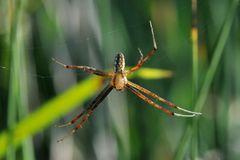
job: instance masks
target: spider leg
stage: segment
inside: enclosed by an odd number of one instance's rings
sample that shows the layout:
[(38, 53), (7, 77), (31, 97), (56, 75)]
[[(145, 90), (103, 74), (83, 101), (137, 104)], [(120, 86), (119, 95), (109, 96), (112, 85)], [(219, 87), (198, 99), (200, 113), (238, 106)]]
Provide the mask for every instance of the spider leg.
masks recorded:
[(138, 64), (144, 63), (143, 60), (144, 60), (143, 55), (143, 54), (140, 48), (138, 48), (139, 54), (140, 54), (140, 58), (138, 62)]
[(100, 99), (103, 93), (107, 91), (106, 90), (110, 87), (108, 86), (106, 86), (98, 96), (90, 103), (88, 107), (84, 110), (76, 117), (72, 120), (66, 123), (58, 125), (55, 126), (60, 128), (69, 126), (73, 124), (79, 119), (88, 111), (92, 109)]
[(203, 113), (198, 112), (195, 112), (184, 109), (166, 100), (161, 97), (159, 97), (159, 96), (144, 88), (132, 82), (128, 81), (128, 84), (133, 87), (139, 90), (152, 97), (155, 98), (171, 107), (175, 108), (184, 112), (197, 115), (201, 115)]
[(63, 127), (66, 126), (73, 124), (75, 122), (84, 115), (84, 116), (78, 125), (75, 127), (67, 134), (62, 138), (57, 141), (58, 142), (60, 142), (64, 140), (67, 136), (71, 135), (76, 132), (89, 117), (98, 106), (111, 91), (114, 88), (110, 85), (109, 85), (105, 87), (98, 95), (90, 104), (88, 108), (81, 113), (74, 119), (68, 123), (67, 123), (64, 125), (62, 125)]
[(73, 124), (80, 118), (81, 118), (88, 109), (91, 108), (91, 104), (87, 109), (83, 110), (77, 117), (70, 121), (66, 123), (58, 125), (54, 125), (59, 128), (60, 128), (69, 126)]
[(83, 71), (88, 73), (93, 74), (104, 77), (110, 77), (113, 76), (109, 73), (99, 70), (98, 70), (95, 68), (87, 66), (83, 66), (71, 65), (67, 65), (61, 62), (60, 62), (57, 60), (53, 58), (52, 59), (53, 61), (62, 66), (65, 68), (70, 69), (75, 69), (73, 68), (78, 69), (84, 70)]
[(145, 62), (149, 58), (156, 52), (157, 48), (155, 37), (151, 21), (149, 21), (152, 35), (153, 44), (153, 48), (150, 52), (150, 54), (149, 52), (145, 58), (143, 58), (142, 53), (140, 49), (138, 49), (141, 56), (141, 57), (136, 66), (133, 67), (128, 70), (127, 73), (130, 73), (135, 71), (141, 67)]
[(130, 86), (131, 85), (126, 85), (126, 87), (140, 98), (153, 106), (161, 110), (171, 116), (175, 115), (174, 114), (174, 113), (166, 109), (161, 106), (160, 106), (157, 104), (156, 104), (151, 100), (145, 96), (137, 90)]
[(128, 84), (125, 86), (129, 89), (140, 98), (156, 108), (161, 110), (170, 116), (174, 116), (185, 117), (193, 117), (197, 115), (195, 114), (183, 114), (175, 113), (166, 109), (159, 105), (155, 103), (150, 99), (145, 96), (140, 92), (139, 91)]

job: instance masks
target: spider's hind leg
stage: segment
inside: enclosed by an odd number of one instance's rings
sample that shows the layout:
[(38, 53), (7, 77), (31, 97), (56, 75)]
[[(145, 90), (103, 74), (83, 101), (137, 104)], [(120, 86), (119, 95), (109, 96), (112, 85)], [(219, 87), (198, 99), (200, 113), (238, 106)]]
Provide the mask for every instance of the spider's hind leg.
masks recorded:
[[(128, 86), (132, 87), (137, 90), (142, 92), (154, 98), (155, 98), (161, 102), (162, 102), (171, 107), (179, 110), (188, 114), (171, 113), (175, 116), (184, 117), (192, 117), (203, 114), (199, 112), (188, 111), (190, 110), (184, 109), (166, 100), (161, 97), (160, 97), (152, 92), (134, 83), (130, 81), (128, 81)], [(138, 94), (140, 94), (139, 92)]]
[(89, 110), (87, 114), (83, 117), (80, 123), (75, 127), (67, 134), (63, 137), (57, 140), (57, 142), (61, 142), (67, 137), (75, 133), (78, 129), (82, 127), (83, 123), (88, 119), (93, 112), (93, 110)]
[(60, 128), (69, 126), (73, 124), (84, 115), (87, 110), (91, 108), (91, 106), (89, 106), (89, 107), (81, 112), (77, 117), (72, 120), (68, 122), (63, 124), (55, 125), (56, 127)]
[[(74, 123), (80, 118), (82, 117), (81, 122), (80, 120), (80, 124), (79, 122), (76, 127), (75, 127), (67, 134), (62, 138), (57, 141), (58, 142), (60, 142), (64, 140), (67, 136), (71, 135), (77, 131), (75, 130), (78, 130), (81, 126), (82, 128), (82, 125), (89, 117), (97, 107), (111, 91), (114, 88), (110, 85), (107, 85), (98, 95), (90, 104), (89, 107), (79, 114), (76, 118), (69, 122), (65, 124), (57, 126), (59, 127), (63, 127), (68, 126)], [(84, 117), (81, 116), (85, 115), (84, 116)]]

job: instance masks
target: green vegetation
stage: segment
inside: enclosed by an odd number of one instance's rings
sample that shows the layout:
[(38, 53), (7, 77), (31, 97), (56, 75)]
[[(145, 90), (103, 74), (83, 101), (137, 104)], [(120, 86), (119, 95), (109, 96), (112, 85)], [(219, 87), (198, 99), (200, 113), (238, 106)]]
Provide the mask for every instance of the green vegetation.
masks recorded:
[[(133, 1), (119, 0), (83, 1), (74, 0), (55, 1), (1, 0), (0, 5), (0, 78), (0, 159), (12, 160), (65, 159), (149, 159), (153, 160), (166, 159), (227, 159), (236, 160), (240, 158), (239, 144), (240, 140), (238, 135), (240, 128), (239, 110), (240, 82), (240, 65), (239, 44), (240, 40), (239, 13), (239, 0), (197, 1), (197, 16), (192, 16), (197, 19), (198, 39), (191, 41), (191, 20), (192, 11), (191, 1)], [(50, 60), (54, 57), (67, 64), (87, 65), (108, 70), (112, 67), (114, 57), (117, 52), (124, 52), (127, 66), (132, 66), (136, 64), (140, 57), (138, 50), (139, 46), (145, 56), (153, 47), (148, 20), (152, 20), (159, 50), (145, 63), (144, 67), (129, 76), (131, 80), (186, 109), (202, 112), (202, 116), (191, 118), (170, 117), (139, 99), (129, 91), (119, 92), (112, 92), (103, 102), (90, 118), (83, 128), (60, 143), (56, 143), (59, 137), (65, 135), (72, 127), (56, 128), (55, 125), (72, 119), (88, 104), (105, 85), (106, 81), (96, 76), (83, 73), (77, 70), (67, 70)]]

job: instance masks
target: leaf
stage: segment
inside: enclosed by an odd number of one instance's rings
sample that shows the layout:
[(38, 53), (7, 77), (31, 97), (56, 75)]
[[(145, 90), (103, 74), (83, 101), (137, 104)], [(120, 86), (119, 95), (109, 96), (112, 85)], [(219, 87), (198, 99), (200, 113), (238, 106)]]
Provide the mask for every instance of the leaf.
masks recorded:
[(143, 68), (139, 70), (138, 70), (135, 72), (133, 74), (131, 78), (137, 77), (145, 79), (153, 79), (168, 78), (172, 77), (174, 73), (172, 71), (168, 70), (159, 69), (147, 68)]
[(0, 158), (4, 156), (9, 145), (13, 145), (15, 147), (19, 146), (22, 142), (24, 140), (30, 136), (35, 134), (48, 126), (60, 117), (64, 115), (76, 107), (80, 105), (90, 97), (94, 95), (99, 88), (100, 88), (102, 83), (102, 79), (98, 77), (91, 77), (84, 80), (79, 83), (65, 92), (48, 101), (44, 105), (40, 106), (38, 110), (34, 112), (18, 123), (14, 129), (10, 131), (3, 131), (0, 135)]
[[(8, 147), (12, 145), (16, 148), (18, 146), (28, 137), (33, 135), (47, 127), (51, 125), (55, 121), (69, 112), (82, 104), (95, 94), (101, 87), (103, 82), (102, 78), (95, 76), (90, 76), (90, 77), (82, 81), (68, 90), (52, 99), (46, 102), (46, 103), (39, 107), (39, 109), (29, 115), (24, 119), (17, 124), (15, 128), (9, 131), (9, 130), (2, 131), (0, 135), (0, 159), (4, 156), (6, 152)], [(146, 79), (152, 79), (169, 77), (173, 72), (158, 69), (148, 68), (142, 68), (132, 74), (132, 77), (138, 77)]]
[[(201, 112), (204, 106), (204, 104), (206, 100), (212, 83), (215, 75), (217, 71), (221, 59), (224, 52), (223, 52), (229, 36), (233, 22), (237, 12), (236, 12), (238, 8), (239, 0), (233, 0), (230, 6), (230, 8), (228, 14), (227, 14), (225, 19), (223, 25), (216, 42), (216, 45), (213, 52), (213, 57), (212, 59), (205, 78), (204, 77), (204, 82), (202, 86), (197, 100), (194, 109), (194, 111)], [(178, 149), (175, 156), (175, 159), (183, 159), (184, 156), (187, 150), (187, 146), (189, 143), (192, 137), (194, 132), (194, 128), (191, 126), (196, 124), (198, 120), (197, 119), (193, 121), (193, 124), (189, 124), (186, 129), (184, 133), (178, 146)]]

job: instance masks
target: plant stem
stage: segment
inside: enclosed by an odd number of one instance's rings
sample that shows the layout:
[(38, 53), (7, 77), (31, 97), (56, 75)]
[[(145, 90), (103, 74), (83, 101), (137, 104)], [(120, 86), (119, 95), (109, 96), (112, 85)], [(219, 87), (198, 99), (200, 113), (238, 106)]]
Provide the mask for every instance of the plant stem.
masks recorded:
[[(218, 66), (223, 53), (224, 48), (226, 44), (235, 15), (238, 6), (239, 0), (233, 0), (228, 13), (224, 21), (224, 23), (220, 32), (219, 37), (217, 40), (216, 46), (213, 53), (213, 58), (211, 62), (210, 66), (207, 72), (202, 88), (201, 88), (199, 97), (197, 100), (195, 107), (195, 111), (201, 112), (202, 109), (208, 95), (210, 88), (210, 86), (212, 82)], [(184, 156), (186, 151), (186, 146), (189, 144), (189, 140), (192, 138), (193, 134), (193, 130), (191, 125), (188, 125), (182, 137), (175, 156), (177, 160), (178, 159), (183, 159)], [(192, 124), (197, 123), (197, 119), (194, 119)]]

